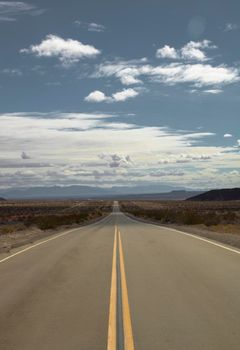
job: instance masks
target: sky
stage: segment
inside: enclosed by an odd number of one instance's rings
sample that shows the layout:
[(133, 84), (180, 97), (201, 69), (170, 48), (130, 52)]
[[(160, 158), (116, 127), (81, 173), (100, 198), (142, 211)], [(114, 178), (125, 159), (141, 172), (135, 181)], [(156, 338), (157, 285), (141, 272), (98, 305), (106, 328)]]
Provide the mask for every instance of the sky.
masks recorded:
[(65, 1), (41, 0), (28, 2), (14, 1), (0, 1), (0, 189), (60, 185), (82, 185), (108, 187), (115, 186), (158, 186), (169, 188), (203, 189), (240, 186), (240, 51), (239, 47), (240, 25), (240, 2), (236, 0), (182, 0), (120, 0), (71, 0)]

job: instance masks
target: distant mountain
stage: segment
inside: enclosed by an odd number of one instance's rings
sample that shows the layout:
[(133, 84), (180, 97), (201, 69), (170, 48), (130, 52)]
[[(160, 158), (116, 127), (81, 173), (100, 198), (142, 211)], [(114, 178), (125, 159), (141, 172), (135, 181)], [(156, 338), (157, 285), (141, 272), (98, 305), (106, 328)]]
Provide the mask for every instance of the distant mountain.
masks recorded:
[(5, 201), (5, 198), (0, 197), (0, 201)]
[(149, 194), (153, 194), (172, 191), (173, 190), (180, 190), (178, 189), (164, 185), (132, 186), (134, 187), (126, 186), (115, 186), (108, 188), (85, 186), (74, 185), (72, 186), (62, 186), (40, 187), (20, 188), (16, 188), (6, 189), (1, 191), (1, 195), (8, 199), (56, 199), (77, 198), (81, 199), (96, 198), (106, 198), (122, 196), (128, 196), (141, 195), (145, 193), (149, 196)]
[[(132, 187), (116, 187), (107, 188), (84, 186), (68, 186), (62, 187), (60, 186), (44, 187), (20, 188), (16, 189), (7, 189), (1, 192), (8, 199), (60, 199), (73, 198), (86, 199), (90, 198), (115, 199), (120, 199), (165, 200), (182, 200), (199, 194), (203, 192), (198, 191), (174, 190), (170, 187), (152, 186)], [(168, 189), (168, 192), (163, 191)]]
[(180, 190), (176, 190), (174, 191), (163, 193), (148, 193), (138, 194), (118, 195), (115, 199), (124, 200), (172, 200), (185, 200), (189, 198), (190, 197), (196, 196), (204, 192), (200, 191), (192, 191)]
[(240, 188), (235, 188), (231, 189), (221, 189), (211, 190), (196, 196), (188, 198), (187, 200), (196, 201), (223, 201), (240, 200)]

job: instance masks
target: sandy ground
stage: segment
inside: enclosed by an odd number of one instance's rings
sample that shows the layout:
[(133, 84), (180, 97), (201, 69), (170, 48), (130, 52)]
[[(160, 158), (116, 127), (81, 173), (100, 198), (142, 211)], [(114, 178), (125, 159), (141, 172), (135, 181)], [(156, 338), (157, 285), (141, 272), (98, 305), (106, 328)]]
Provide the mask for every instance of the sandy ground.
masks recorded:
[(75, 224), (71, 225), (60, 226), (60, 227), (56, 229), (46, 230), (43, 231), (36, 227), (32, 227), (26, 230), (17, 231), (13, 233), (5, 234), (0, 234), (0, 253), (6, 252), (10, 252), (12, 248), (13, 249), (26, 244), (32, 243), (43, 238), (47, 237), (65, 230), (79, 227), (94, 223), (99, 221), (103, 219), (105, 217), (103, 216), (95, 219), (91, 219), (80, 225)]
[(19, 247), (19, 246), (35, 242), (35, 241), (40, 239), (51, 235), (58, 232), (64, 228), (62, 226), (61, 229), (53, 230), (49, 230), (43, 231), (39, 229), (36, 227), (26, 230), (18, 231), (13, 233), (7, 234), (1, 234), (0, 237), (0, 253), (4, 252), (8, 252), (12, 250), (11, 249)]

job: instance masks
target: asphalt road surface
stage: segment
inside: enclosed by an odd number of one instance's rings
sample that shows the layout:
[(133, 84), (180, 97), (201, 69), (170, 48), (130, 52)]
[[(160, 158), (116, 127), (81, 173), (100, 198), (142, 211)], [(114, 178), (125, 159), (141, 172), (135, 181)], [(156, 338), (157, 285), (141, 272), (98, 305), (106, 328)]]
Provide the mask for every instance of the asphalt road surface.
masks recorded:
[(94, 350), (103, 349), (114, 350), (119, 349), (132, 350), (240, 350), (240, 251), (220, 245), (173, 230), (132, 220), (118, 211), (116, 204), (113, 213), (98, 223), (65, 232), (5, 254), (0, 254), (0, 350)]

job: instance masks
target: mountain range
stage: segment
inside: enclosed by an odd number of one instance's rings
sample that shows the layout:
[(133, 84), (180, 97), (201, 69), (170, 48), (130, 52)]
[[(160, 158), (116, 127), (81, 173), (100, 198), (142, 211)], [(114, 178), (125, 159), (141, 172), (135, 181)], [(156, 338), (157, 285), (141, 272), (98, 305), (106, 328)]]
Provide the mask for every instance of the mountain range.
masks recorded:
[(17, 188), (5, 189), (0, 192), (1, 196), (7, 199), (54, 199), (77, 198), (81, 199), (100, 198), (118, 198), (129, 199), (133, 198), (137, 199), (184, 199), (198, 194), (201, 192), (190, 192), (180, 189), (168, 186), (158, 185), (131, 187), (126, 186), (124, 187), (116, 186), (109, 188), (73, 185), (75, 186), (67, 186), (63, 187), (59, 186), (45, 187)]

